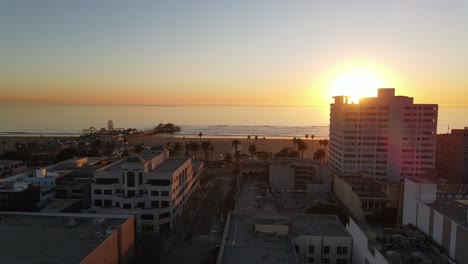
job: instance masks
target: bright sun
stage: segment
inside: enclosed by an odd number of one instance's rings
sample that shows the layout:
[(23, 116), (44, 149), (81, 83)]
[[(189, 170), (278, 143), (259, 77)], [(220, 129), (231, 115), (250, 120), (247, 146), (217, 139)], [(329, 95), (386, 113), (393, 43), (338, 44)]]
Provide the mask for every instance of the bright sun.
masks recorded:
[(369, 97), (376, 96), (378, 88), (386, 87), (386, 83), (376, 74), (370, 70), (362, 69), (356, 69), (354, 70), (346, 71), (332, 82), (331, 90), (333, 96), (343, 95), (350, 96), (351, 102), (359, 102), (359, 98), (364, 97)]

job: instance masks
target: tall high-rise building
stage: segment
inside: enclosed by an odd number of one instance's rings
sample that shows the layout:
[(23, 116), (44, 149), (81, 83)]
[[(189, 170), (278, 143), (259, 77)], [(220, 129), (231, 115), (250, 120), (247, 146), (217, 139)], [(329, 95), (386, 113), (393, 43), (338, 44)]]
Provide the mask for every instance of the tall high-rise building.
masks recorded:
[(391, 88), (378, 89), (378, 97), (361, 98), (359, 103), (351, 103), (348, 96), (334, 96), (335, 102), (331, 104), (330, 119), (330, 133), (329, 162), (333, 172), (340, 173), (368, 172), (377, 178), (386, 179), (393, 182), (398, 181), (402, 178), (412, 176), (421, 176), (434, 169), (435, 164), (436, 135), (438, 108), (438, 104), (413, 104), (413, 97), (395, 96), (395, 89)]

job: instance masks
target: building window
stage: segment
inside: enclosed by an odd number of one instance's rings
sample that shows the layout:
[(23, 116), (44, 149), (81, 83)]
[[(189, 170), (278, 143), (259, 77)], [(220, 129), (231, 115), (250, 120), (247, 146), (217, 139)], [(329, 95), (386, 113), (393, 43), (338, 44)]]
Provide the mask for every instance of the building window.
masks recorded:
[(338, 247), (336, 248), (337, 254), (342, 254), (342, 247)]
[(309, 253), (314, 253), (314, 246), (313, 245), (309, 245)]
[(130, 197), (134, 197), (135, 195), (135, 191), (133, 190), (128, 190), (127, 192), (127, 196)]
[(100, 206), (98, 207), (102, 206), (102, 200), (95, 200), (94, 203), (95, 206)]
[(125, 175), (123, 171), (122, 173), (122, 183), (124, 186), (125, 182)]
[(127, 203), (124, 203), (123, 206), (124, 209), (131, 209), (131, 204)]
[(161, 191), (161, 196), (169, 196), (169, 192), (167, 191)]
[(157, 191), (151, 191), (151, 196), (159, 196), (159, 192)]
[(139, 202), (137, 205), (138, 208), (145, 208), (145, 202)]
[(161, 207), (164, 208), (169, 207), (169, 202), (167, 201), (162, 201), (161, 203)]
[(324, 258), (323, 261), (324, 264), (329, 264), (329, 259), (328, 258)]
[(104, 190), (104, 194), (107, 195), (112, 195), (112, 190)]
[(342, 247), (342, 254), (347, 254), (347, 247)]
[(142, 214), (141, 217), (142, 220), (152, 220), (154, 219), (154, 215), (152, 214)]
[(141, 171), (139, 174), (139, 185), (142, 185), (143, 183), (143, 174)]
[(104, 200), (104, 207), (112, 207), (112, 200)]
[(325, 246), (323, 251), (325, 255), (326, 254), (329, 254), (329, 250), (330, 250), (329, 246)]
[(74, 189), (73, 188), (72, 193), (78, 193), (79, 194), (83, 193), (83, 190), (81, 189)]
[(347, 259), (337, 259), (336, 262), (336, 264), (347, 264)]
[(151, 207), (154, 208), (159, 208), (159, 201), (151, 201)]
[(294, 245), (295, 251), (298, 252), (299, 252), (299, 245)]
[(159, 219), (162, 219), (170, 217), (170, 212), (166, 212), (168, 213), (164, 213), (159, 215)]
[(99, 195), (102, 194), (102, 190), (98, 189), (95, 189), (94, 192), (95, 195)]
[(314, 258), (309, 258), (308, 261), (308, 263), (314, 263)]
[(130, 187), (135, 187), (135, 173), (131, 171), (129, 172), (127, 172), (127, 186)]

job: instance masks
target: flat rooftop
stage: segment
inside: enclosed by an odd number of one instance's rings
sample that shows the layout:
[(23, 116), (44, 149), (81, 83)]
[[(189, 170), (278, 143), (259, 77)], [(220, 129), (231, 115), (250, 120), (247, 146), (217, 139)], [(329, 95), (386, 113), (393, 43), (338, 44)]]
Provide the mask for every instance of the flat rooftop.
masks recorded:
[(342, 179), (350, 186), (351, 186), (354, 193), (360, 197), (378, 197), (385, 198), (386, 194), (382, 191), (382, 186), (376, 182), (373, 178), (364, 178), (360, 176), (338, 176)]
[(433, 204), (427, 204), (435, 210), (446, 216), (458, 224), (462, 226), (466, 229), (468, 229), (467, 215), (468, 205), (468, 199), (452, 199), (448, 198), (446, 199), (439, 199), (435, 200)]
[(153, 170), (156, 174), (165, 173), (171, 173), (178, 169), (179, 168), (185, 163), (189, 160), (186, 158), (179, 158), (181, 159), (176, 158), (172, 158), (162, 162), (161, 165), (160, 165)]
[[(351, 237), (335, 215), (307, 215), (303, 214), (247, 213), (242, 213), (236, 212), (231, 214), (222, 256), (222, 263), (240, 263), (244, 264), (251, 263), (299, 263), (291, 241), (291, 239), (299, 235), (324, 236), (328, 236)], [(291, 227), (289, 234), (285, 236), (279, 236), (257, 233), (255, 231), (255, 224), (286, 225)]]
[(440, 255), (431, 245), (427, 243), (427, 240), (423, 234), (416, 230), (413, 230), (407, 227), (399, 228), (386, 228), (379, 226), (370, 225), (365, 223), (360, 223), (359, 226), (367, 234), (372, 234), (374, 235), (373, 239), (369, 239), (368, 246), (370, 251), (372, 252), (376, 249), (381, 252), (381, 253), (390, 264), (396, 264), (419, 263), (425, 264), (436, 263), (454, 263), (445, 255)]
[(0, 212), (0, 232), (3, 238), (0, 242), (0, 263), (79, 263), (107, 238), (116, 230), (108, 227), (122, 224), (131, 216), (88, 214), (48, 214), (36, 213)]
[(255, 234), (254, 228), (254, 219), (252, 216), (240, 215), (234, 212), (231, 216), (225, 241), (221, 263), (229, 263), (234, 264), (238, 263), (243, 264), (251, 264), (298, 263), (296, 253), (289, 237), (285, 237), (263, 236)]

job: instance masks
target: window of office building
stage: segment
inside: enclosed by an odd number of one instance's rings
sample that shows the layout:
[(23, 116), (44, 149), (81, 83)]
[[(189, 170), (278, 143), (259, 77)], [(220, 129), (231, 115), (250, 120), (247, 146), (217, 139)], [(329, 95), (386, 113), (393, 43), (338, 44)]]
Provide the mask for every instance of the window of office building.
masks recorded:
[(135, 173), (131, 171), (130, 171), (128, 172), (127, 173), (127, 186), (130, 187), (135, 187)]
[(325, 246), (323, 251), (325, 255), (326, 254), (329, 254), (329, 250), (330, 250), (329, 246)]

